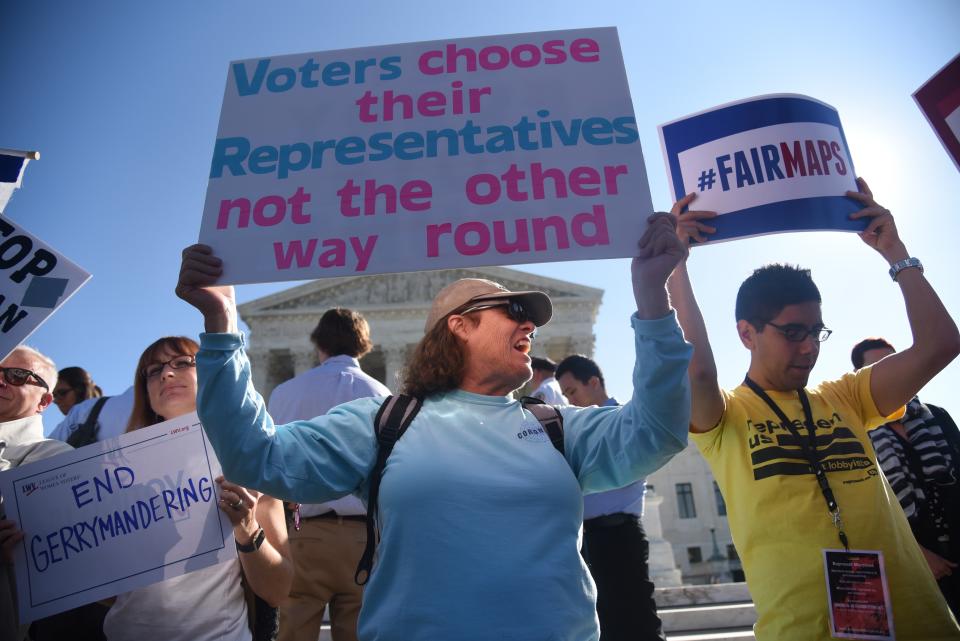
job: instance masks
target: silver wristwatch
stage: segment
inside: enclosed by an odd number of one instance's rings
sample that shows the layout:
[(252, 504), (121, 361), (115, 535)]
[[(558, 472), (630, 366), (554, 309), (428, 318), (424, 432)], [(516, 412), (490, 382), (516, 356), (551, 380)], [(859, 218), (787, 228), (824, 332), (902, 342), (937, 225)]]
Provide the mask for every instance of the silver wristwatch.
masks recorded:
[(895, 282), (899, 273), (905, 269), (912, 268), (918, 268), (922, 274), (924, 269), (920, 260), (914, 257), (911, 257), (898, 261), (891, 266), (888, 273)]

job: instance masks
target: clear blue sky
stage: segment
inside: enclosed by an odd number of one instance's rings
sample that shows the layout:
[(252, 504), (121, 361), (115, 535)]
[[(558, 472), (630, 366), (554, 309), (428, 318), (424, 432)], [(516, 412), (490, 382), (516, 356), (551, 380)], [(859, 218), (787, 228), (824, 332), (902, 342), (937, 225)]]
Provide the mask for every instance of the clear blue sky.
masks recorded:
[[(957, 251), (959, 175), (912, 100), (912, 91), (957, 53), (960, 6), (955, 0), (779, 3), (516, 2), (282, 2), (230, 1), (139, 3), (116, 0), (75, 3), (5, 2), (0, 7), (0, 147), (41, 150), (42, 158), (28, 167), (23, 188), (13, 197), (5, 213), (93, 273), (93, 279), (28, 341), (59, 364), (87, 367), (107, 393), (120, 393), (129, 383), (141, 349), (161, 335), (200, 333), (200, 316), (173, 296), (181, 249), (196, 240), (229, 60), (443, 38), (613, 25), (619, 29), (654, 202), (665, 210), (671, 203), (655, 126), (688, 113), (757, 94), (784, 92), (808, 94), (838, 108), (857, 171), (869, 180), (879, 202), (893, 211), (910, 252), (923, 260), (929, 277), (954, 315), (960, 310)], [(690, 262), (725, 387), (740, 381), (749, 361), (734, 332), (733, 302), (737, 286), (753, 268), (774, 260), (810, 266), (823, 294), (825, 321), (835, 332), (824, 346), (812, 382), (846, 372), (850, 346), (865, 335), (882, 334), (902, 348), (911, 342), (899, 290), (889, 280), (883, 260), (851, 234), (804, 233), (751, 239), (696, 249)], [(606, 289), (598, 323), (598, 356), (612, 394), (627, 397), (632, 363), (628, 318), (632, 304), (627, 261), (528, 265), (525, 270)], [(955, 363), (925, 389), (924, 397), (959, 412), (960, 365)], [(291, 285), (285, 283), (238, 288), (241, 303)], [(48, 430), (62, 418), (53, 406), (45, 418)]]

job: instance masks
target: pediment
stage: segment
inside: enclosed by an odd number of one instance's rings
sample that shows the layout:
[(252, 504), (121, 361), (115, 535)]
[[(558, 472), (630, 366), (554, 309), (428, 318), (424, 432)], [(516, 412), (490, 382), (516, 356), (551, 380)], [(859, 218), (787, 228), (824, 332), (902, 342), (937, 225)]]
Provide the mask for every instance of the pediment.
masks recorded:
[(324, 279), (311, 282), (244, 303), (237, 308), (247, 323), (249, 318), (291, 313), (324, 310), (337, 305), (359, 310), (390, 308), (427, 309), (437, 292), (447, 284), (461, 278), (485, 278), (499, 282), (511, 290), (537, 290), (546, 292), (556, 303), (582, 301), (599, 305), (604, 290), (501, 267), (480, 267)]

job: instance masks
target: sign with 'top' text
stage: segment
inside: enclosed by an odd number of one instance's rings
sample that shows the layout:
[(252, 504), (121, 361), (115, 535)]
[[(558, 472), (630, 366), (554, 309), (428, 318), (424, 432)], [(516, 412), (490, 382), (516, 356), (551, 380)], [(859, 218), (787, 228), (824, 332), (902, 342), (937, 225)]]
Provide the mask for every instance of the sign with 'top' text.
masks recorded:
[(720, 106), (661, 125), (659, 130), (669, 178), (675, 201), (694, 191), (698, 195), (690, 207), (695, 210), (716, 211), (720, 216), (708, 222), (718, 230), (709, 236), (709, 242), (787, 231), (826, 230), (861, 231), (868, 222), (863, 220), (851, 221), (848, 216), (862, 206), (844, 195), (846, 191), (857, 191), (855, 171), (837, 111), (829, 105), (805, 96), (789, 94), (756, 97)]
[(461, 267), (633, 256), (652, 206), (616, 29), (602, 28), (447, 40), (246, 60), (230, 63), (199, 239), (224, 260), (224, 283), (264, 282)]
[(89, 280), (90, 274), (10, 219), (0, 216), (0, 324), (0, 361), (20, 344)]

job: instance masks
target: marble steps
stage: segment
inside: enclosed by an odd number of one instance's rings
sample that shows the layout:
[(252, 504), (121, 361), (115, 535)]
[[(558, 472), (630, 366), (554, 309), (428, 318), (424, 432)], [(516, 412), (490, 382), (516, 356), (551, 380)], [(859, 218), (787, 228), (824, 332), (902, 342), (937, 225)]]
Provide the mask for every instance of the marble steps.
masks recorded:
[[(755, 610), (745, 582), (707, 585), (690, 585), (668, 588), (658, 588), (655, 592), (655, 599), (658, 605), (658, 612), (663, 623), (667, 641), (749, 641), (753, 639), (752, 626), (756, 619)], [(325, 621), (318, 641), (331, 641), (329, 624)]]

